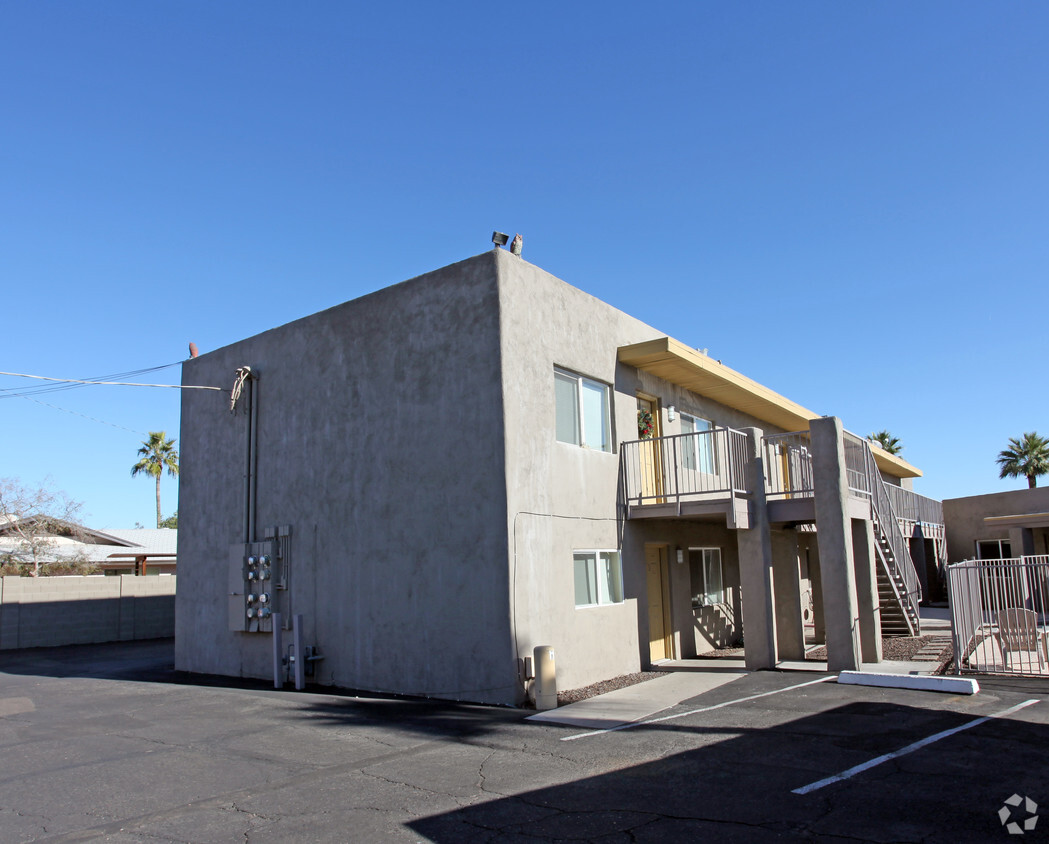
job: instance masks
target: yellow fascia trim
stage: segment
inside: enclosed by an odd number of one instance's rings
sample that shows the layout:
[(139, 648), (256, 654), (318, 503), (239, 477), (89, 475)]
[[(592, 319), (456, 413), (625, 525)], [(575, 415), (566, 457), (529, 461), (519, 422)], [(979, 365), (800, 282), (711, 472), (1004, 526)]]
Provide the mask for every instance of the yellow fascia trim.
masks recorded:
[[(653, 340), (619, 347), (617, 353), (619, 361), (652, 374), (786, 431), (808, 430), (810, 421), (821, 416), (738, 372), (670, 337), (665, 336)], [(896, 455), (892, 455), (872, 445), (875, 462), (882, 471), (894, 477), (905, 478), (921, 477), (921, 471)]]

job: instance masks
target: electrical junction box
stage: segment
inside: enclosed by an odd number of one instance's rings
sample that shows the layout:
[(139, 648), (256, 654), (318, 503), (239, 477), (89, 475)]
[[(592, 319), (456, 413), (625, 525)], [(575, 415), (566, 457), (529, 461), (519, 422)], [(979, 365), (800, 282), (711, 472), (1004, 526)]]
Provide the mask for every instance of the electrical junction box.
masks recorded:
[(286, 525), (266, 529), (266, 541), (239, 544), (231, 547), (229, 561), (228, 619), (230, 631), (253, 633), (273, 633), (273, 616), (279, 612), (288, 623), (284, 625), (290, 629), (291, 614), (288, 587), (290, 573), (291, 527)]

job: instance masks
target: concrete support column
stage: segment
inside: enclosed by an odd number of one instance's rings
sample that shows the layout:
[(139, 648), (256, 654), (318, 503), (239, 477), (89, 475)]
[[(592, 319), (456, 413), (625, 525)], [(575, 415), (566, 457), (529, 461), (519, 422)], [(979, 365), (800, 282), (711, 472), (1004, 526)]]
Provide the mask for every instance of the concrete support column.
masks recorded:
[(778, 656), (780, 660), (804, 660), (805, 652), (804, 629), (801, 600), (800, 566), (797, 533), (793, 531), (786, 531), (786, 553), (773, 556), (774, 588), (774, 600)]
[(777, 662), (777, 654), (771, 538), (766, 503), (761, 449), (762, 431), (757, 428), (747, 428), (742, 431), (747, 435), (748, 481), (751, 492), (750, 528), (737, 531), (741, 588), (743, 597), (742, 605), (746, 668), (750, 670), (773, 669)]
[(810, 422), (815, 494), (815, 510), (820, 561), (829, 671), (858, 670), (861, 663), (860, 633), (853, 559), (851, 518), (848, 509), (848, 492), (841, 420), (835, 417), (824, 417)]
[(862, 662), (873, 663), (880, 662), (882, 658), (882, 642), (877, 581), (875, 540), (872, 521), (868, 519), (852, 519), (852, 539), (857, 599), (857, 607), (859, 615), (861, 652)]

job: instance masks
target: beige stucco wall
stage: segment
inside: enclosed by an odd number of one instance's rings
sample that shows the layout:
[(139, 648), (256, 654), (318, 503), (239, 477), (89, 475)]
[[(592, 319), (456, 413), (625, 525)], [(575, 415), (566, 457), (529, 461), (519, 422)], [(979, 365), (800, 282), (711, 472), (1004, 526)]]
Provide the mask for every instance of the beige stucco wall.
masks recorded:
[[(953, 563), (974, 558), (976, 553), (975, 542), (979, 539), (1010, 539), (1009, 527), (986, 525), (984, 518), (990, 516), (1002, 516), (1049, 512), (1049, 487), (1040, 487), (943, 500), (945, 528), (949, 562)], [(1044, 531), (1039, 531), (1035, 552), (1039, 554), (1049, 553), (1044, 536)], [(1014, 554), (1022, 553), (1017, 549), (1013, 549)]]

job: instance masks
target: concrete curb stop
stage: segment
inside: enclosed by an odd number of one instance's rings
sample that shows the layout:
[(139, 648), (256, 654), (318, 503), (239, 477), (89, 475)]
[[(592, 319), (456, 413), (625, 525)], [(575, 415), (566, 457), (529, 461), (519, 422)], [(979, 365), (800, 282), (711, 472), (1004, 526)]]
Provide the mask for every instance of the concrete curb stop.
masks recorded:
[(977, 694), (980, 686), (975, 679), (956, 677), (921, 675), (877, 673), (854, 671), (841, 671), (837, 679), (838, 684), (845, 684), (953, 693), (958, 694)]

